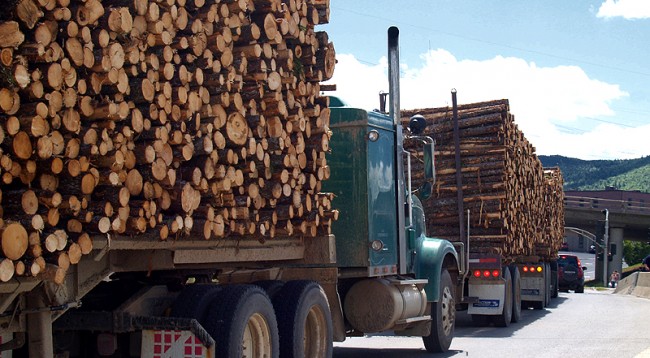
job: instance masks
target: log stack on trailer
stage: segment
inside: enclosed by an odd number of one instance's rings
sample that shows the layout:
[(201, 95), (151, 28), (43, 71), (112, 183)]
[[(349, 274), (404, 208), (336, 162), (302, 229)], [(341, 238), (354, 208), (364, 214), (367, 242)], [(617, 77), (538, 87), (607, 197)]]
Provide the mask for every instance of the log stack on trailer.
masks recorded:
[[(460, 164), (464, 209), (470, 212), (470, 249), (472, 253), (487, 254), (498, 254), (511, 263), (513, 258), (535, 255), (549, 259), (555, 257), (561, 245), (564, 233), (562, 175), (558, 168), (545, 170), (535, 153), (535, 149), (514, 122), (514, 115), (510, 113), (508, 100), (498, 100), (458, 106)], [(419, 114), (424, 116), (427, 125), (423, 134), (432, 137), (436, 143), (436, 181), (434, 185), (432, 198), (423, 201), (429, 234), (453, 241), (461, 241), (459, 226), (456, 173), (453, 112), (451, 106), (442, 108), (420, 109), (402, 111), (403, 124), (407, 124), (411, 116)], [(415, 177), (414, 187), (421, 186), (421, 179)], [(410, 148), (416, 151), (420, 148)]]
[(222, 240), (272, 240), (279, 237), (300, 239), (330, 233), (331, 222), (339, 215), (331, 206), (332, 194), (320, 192), (321, 182), (329, 176), (326, 155), (330, 136), (328, 98), (320, 95), (320, 82), (332, 77), (336, 54), (326, 33), (313, 30), (329, 19), (329, 0), (10, 0), (0, 15), (0, 173), (2, 256), (0, 263), (0, 280), (8, 281), (15, 275), (34, 276), (62, 283), (68, 268), (93, 249), (93, 237), (117, 234), (134, 240), (213, 240), (216, 248)]
[(544, 176), (546, 183), (545, 189), (546, 189), (544, 201), (550, 204), (546, 208), (546, 213), (544, 217), (544, 221), (545, 235), (541, 237), (543, 239), (535, 245), (535, 255), (547, 259), (555, 259), (563, 241), (564, 235), (564, 196), (563, 185), (564, 185), (562, 173), (559, 167), (552, 167), (550, 168), (544, 168)]
[[(423, 201), (428, 234), (441, 237), (457, 243), (466, 260), (462, 289), (457, 294), (463, 297), (460, 306), (478, 323), (492, 322), (501, 328), (520, 320), (522, 307), (530, 306), (540, 309), (548, 305), (553, 297), (557, 297), (558, 279), (557, 254), (564, 236), (562, 175), (558, 168), (544, 169), (536, 154), (535, 149), (515, 123), (507, 99), (492, 101), (429, 109), (420, 109), (402, 112), (404, 124), (409, 122), (412, 115), (421, 114), (424, 118), (424, 133), (436, 141), (436, 168), (437, 180), (433, 186), (432, 197)], [(451, 99), (456, 103), (455, 92)], [(421, 187), (417, 181), (414, 187)]]

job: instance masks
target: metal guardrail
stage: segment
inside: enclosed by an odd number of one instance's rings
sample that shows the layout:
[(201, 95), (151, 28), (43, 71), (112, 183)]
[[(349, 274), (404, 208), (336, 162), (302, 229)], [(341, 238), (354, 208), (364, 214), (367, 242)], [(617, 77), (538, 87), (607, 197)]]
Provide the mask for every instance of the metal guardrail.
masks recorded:
[(564, 206), (569, 207), (591, 209), (607, 209), (612, 212), (623, 213), (633, 213), (650, 214), (650, 204), (643, 201), (598, 198), (594, 197), (574, 196), (565, 196), (564, 201)]

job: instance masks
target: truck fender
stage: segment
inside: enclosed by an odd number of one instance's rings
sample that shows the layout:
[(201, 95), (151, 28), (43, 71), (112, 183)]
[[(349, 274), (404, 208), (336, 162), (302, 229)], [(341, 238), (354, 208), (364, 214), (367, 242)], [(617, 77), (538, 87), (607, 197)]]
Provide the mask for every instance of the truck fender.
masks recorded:
[(415, 267), (415, 273), (417, 278), (425, 278), (429, 280), (428, 284), (424, 287), (427, 295), (427, 301), (436, 303), (439, 299), (439, 286), (442, 269), (445, 267), (451, 272), (453, 281), (454, 273), (458, 273), (458, 255), (454, 247), (449, 241), (435, 238), (429, 238), (424, 236), (420, 236), (417, 241), (417, 246), (414, 265)]

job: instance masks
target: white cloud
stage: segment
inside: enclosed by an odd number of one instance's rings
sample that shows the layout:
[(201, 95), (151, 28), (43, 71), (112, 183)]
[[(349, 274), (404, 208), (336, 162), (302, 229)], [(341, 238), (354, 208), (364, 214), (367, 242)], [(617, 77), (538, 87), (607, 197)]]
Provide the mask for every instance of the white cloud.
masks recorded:
[(647, 0), (607, 0), (601, 4), (596, 17), (610, 18), (613, 17), (622, 17), (626, 19), (645, 19), (650, 18), (650, 2)]
[(542, 140), (534, 138), (533, 142), (541, 142), (537, 147), (539, 154), (557, 154), (589, 160), (600, 159), (626, 159), (639, 158), (650, 154), (650, 147), (646, 145), (639, 145), (639, 143), (647, 143), (647, 139), (650, 134), (650, 125), (641, 126), (636, 128), (621, 127), (613, 124), (602, 124), (590, 131), (580, 135), (574, 135), (563, 133), (557, 134), (554, 141)]
[(388, 92), (387, 71), (387, 59), (383, 57), (378, 65), (367, 65), (360, 62), (352, 55), (346, 54), (336, 54), (337, 62), (333, 78), (327, 83), (332, 83), (337, 85), (337, 92), (334, 94), (342, 99), (349, 105), (370, 110), (379, 107), (379, 95), (380, 91)]
[[(606, 83), (589, 77), (581, 68), (574, 66), (542, 67), (518, 58), (500, 56), (483, 61), (457, 59), (448, 51), (437, 49), (421, 55), (422, 63), (415, 67), (402, 63), (401, 76), (401, 109), (429, 108), (451, 105), (451, 88), (457, 88), (459, 104), (507, 98), (517, 123), (531, 143), (537, 148), (538, 154), (550, 155), (557, 154), (585, 159), (619, 159), (636, 158), (650, 154), (650, 149), (637, 145), (650, 139), (650, 126), (631, 128), (609, 124), (593, 125), (600, 122), (592, 120), (618, 121), (610, 105), (613, 101), (629, 96), (618, 85)], [(351, 55), (337, 55), (338, 61), (334, 76), (330, 82), (338, 85), (335, 94), (351, 105), (367, 109), (378, 108), (378, 92), (389, 91), (386, 78), (387, 62), (383, 57), (377, 65), (367, 65), (359, 62)]]

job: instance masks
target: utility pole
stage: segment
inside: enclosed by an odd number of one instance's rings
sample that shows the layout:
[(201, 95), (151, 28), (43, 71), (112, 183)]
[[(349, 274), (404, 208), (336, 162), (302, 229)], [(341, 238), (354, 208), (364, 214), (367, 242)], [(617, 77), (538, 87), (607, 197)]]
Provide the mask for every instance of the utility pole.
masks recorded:
[(608, 284), (608, 263), (609, 245), (608, 240), (609, 242), (609, 212), (607, 208), (602, 211), (605, 215), (605, 225), (603, 238), (604, 243), (603, 248), (603, 281), (605, 288)]

